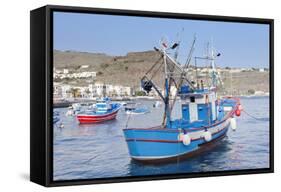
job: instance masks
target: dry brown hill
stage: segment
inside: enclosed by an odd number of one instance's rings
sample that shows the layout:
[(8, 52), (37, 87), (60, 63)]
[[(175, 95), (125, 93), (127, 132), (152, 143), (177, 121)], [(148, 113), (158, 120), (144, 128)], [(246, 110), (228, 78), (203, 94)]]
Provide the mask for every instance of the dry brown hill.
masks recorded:
[[(55, 68), (60, 69), (67, 68), (71, 71), (79, 71), (84, 70), (97, 72), (97, 77), (96, 81), (114, 84), (121, 84), (125, 86), (139, 87), (139, 83), (140, 79), (151, 66), (159, 59), (160, 55), (156, 51), (134, 52), (129, 53), (125, 56), (111, 56), (104, 54), (89, 53), (85, 53), (69, 51), (65, 52), (59, 51), (54, 51), (54, 64)], [(83, 65), (89, 65), (89, 68), (85, 69), (78, 69)], [(156, 81), (160, 82), (160, 74), (156, 74)], [(78, 83), (83, 83), (82, 81), (80, 82)]]

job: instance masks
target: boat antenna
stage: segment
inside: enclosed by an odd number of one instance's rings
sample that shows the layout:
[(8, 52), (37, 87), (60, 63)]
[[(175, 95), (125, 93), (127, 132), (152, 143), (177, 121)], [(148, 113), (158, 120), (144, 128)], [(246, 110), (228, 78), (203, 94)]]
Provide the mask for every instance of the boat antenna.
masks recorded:
[[(219, 82), (222, 86), (223, 84), (223, 83), (219, 74), (216, 69), (216, 64), (215, 62), (216, 58), (220, 56), (221, 54), (216, 51), (212, 45), (210, 49), (210, 46), (209, 41), (206, 45), (205, 53), (207, 53), (202, 57), (195, 57), (195, 65), (197, 65), (197, 60), (200, 59), (205, 60), (206, 63), (207, 73), (205, 76), (205, 80), (208, 84), (209, 87), (213, 87), (217, 88)], [(208, 76), (210, 77), (211, 81), (211, 82), (209, 81)], [(198, 79), (198, 74), (197, 77)]]
[(177, 34), (177, 39), (176, 43), (172, 46), (172, 49), (175, 45), (176, 47), (175, 48), (174, 59), (176, 62), (178, 57), (179, 51), (179, 50), (181, 43), (182, 39), (182, 35), (184, 32), (184, 28), (182, 28), (181, 33), (182, 34), (178, 33)]
[(191, 47), (189, 51), (189, 53), (184, 66), (184, 69), (187, 69), (189, 67), (193, 52), (194, 52), (196, 39), (196, 34), (194, 34), (193, 42), (192, 43)]
[(197, 63), (197, 59), (195, 56), (194, 58), (195, 71), (196, 75), (196, 81), (197, 89), (199, 89), (199, 77)]

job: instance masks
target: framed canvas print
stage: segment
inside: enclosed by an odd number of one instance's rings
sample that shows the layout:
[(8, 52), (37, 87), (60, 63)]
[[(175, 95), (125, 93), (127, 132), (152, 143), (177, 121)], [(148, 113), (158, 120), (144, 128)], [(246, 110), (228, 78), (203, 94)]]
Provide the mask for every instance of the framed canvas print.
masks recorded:
[(31, 181), (46, 186), (52, 186), (131, 181), (200, 177), (273, 172), (273, 20), (269, 19), (217, 16), (123, 10), (57, 6), (49, 5), (31, 11), (31, 134), (30, 175)]

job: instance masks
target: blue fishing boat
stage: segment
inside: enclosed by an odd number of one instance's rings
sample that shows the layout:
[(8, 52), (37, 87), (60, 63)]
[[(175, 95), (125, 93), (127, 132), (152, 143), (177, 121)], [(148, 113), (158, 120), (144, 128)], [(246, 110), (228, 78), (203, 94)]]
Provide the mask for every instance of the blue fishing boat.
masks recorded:
[[(208, 150), (210, 145), (225, 137), (230, 126), (234, 131), (236, 128), (236, 121), (235, 116), (240, 116), (241, 106), (239, 98), (230, 97), (218, 98), (217, 92), (220, 79), (215, 67), (215, 59), (220, 55), (212, 51), (206, 57), (195, 57), (195, 66), (196, 64), (196, 59), (204, 59), (208, 61), (209, 68), (210, 82), (205, 84), (204, 81), (197, 76), (193, 82), (189, 77), (188, 72), (190, 68), (190, 62), (192, 53), (194, 49), (195, 39), (194, 40), (185, 65), (180, 64), (166, 52), (180, 45), (178, 43), (168, 48), (167, 43), (162, 43), (160, 48), (154, 48), (160, 54), (160, 59), (151, 68), (141, 80), (141, 87), (148, 93), (154, 88), (165, 105), (163, 121), (161, 125), (155, 127), (141, 128), (137, 128), (127, 127), (123, 129), (124, 135), (126, 140), (130, 155), (132, 159), (146, 163), (151, 163), (189, 157), (203, 150)], [(159, 65), (163, 66), (165, 73), (165, 93), (163, 94), (154, 83), (149, 73)], [(181, 118), (174, 119), (171, 114), (177, 100), (180, 100)], [(176, 95), (171, 96), (171, 86), (175, 86), (177, 89)]]

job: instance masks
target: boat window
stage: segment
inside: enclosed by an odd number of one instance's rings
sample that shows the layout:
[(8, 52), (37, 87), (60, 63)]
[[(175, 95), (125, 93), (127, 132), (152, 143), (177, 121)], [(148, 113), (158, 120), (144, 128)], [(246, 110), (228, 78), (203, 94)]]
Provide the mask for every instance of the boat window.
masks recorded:
[(190, 98), (190, 102), (193, 103), (195, 102), (195, 97), (193, 96), (191, 97)]

